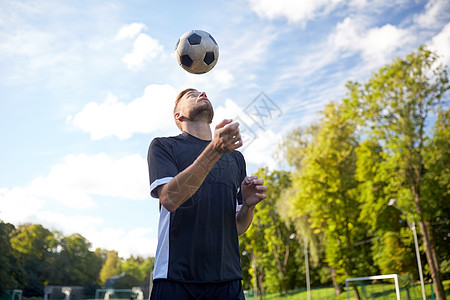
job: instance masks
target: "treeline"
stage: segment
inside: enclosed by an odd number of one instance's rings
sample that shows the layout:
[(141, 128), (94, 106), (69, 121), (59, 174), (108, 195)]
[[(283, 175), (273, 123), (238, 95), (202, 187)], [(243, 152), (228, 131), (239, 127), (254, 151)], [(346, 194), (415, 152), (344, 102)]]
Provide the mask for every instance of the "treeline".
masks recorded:
[(261, 169), (257, 171), (269, 187), (268, 198), (257, 207), (252, 226), (240, 240), (245, 288), (265, 292), (282, 291), (305, 286), (305, 245), (309, 256), (311, 281), (313, 285), (333, 284), (338, 295), (342, 290), (345, 278), (394, 273), (408, 275), (417, 283), (419, 278), (412, 231), (412, 225), (417, 228), (425, 280), (433, 282), (437, 299), (445, 299), (442, 280), (450, 277), (450, 114), (447, 95), (449, 84), (446, 66), (440, 65), (436, 55), (421, 46), (417, 51), (382, 68), (364, 83), (352, 82), (347, 83), (347, 96), (339, 102), (330, 102), (320, 114), (318, 121), (306, 127), (299, 127), (288, 134), (279, 145), (278, 155), (290, 165), (290, 172)]
[(136, 279), (133, 283), (137, 286), (148, 285), (150, 273), (153, 268), (154, 258), (130, 257), (125, 260), (119, 257), (118, 253), (113, 250), (98, 249), (91, 251), (91, 245), (89, 241), (78, 233), (66, 237), (59, 232), (53, 232), (37, 224), (29, 224), (19, 225), (16, 229), (14, 225), (0, 221), (0, 296), (9, 289), (22, 289), (24, 297), (43, 297), (45, 285), (83, 286), (86, 295), (94, 295), (95, 289), (103, 287), (106, 279), (124, 272)]

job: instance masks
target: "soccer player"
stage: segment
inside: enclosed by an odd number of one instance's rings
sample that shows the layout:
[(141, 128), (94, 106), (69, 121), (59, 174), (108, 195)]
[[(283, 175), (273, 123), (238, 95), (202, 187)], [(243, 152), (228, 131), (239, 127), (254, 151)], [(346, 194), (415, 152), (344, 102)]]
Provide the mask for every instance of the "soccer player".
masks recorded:
[(235, 150), (243, 145), (239, 130), (239, 124), (229, 120), (223, 120), (216, 126), (213, 135), (210, 126), (214, 113), (212, 105), (205, 93), (192, 89), (186, 89), (180, 93), (176, 99), (174, 110), (174, 120), (182, 132), (179, 136), (155, 138), (150, 144), (148, 156), (151, 195), (160, 200), (160, 215), (158, 233), (158, 241), (153, 278), (152, 300), (207, 299), (227, 300), (244, 299), (238, 237), (246, 231), (252, 222), (255, 206), (266, 197), (267, 186), (256, 176), (247, 176), (244, 156)]

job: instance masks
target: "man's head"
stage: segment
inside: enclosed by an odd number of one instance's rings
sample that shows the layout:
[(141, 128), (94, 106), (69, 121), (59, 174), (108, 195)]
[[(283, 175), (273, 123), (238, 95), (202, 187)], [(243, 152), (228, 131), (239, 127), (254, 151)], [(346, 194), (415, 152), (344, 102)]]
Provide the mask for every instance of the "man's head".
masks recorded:
[(211, 124), (214, 114), (213, 108), (211, 103), (204, 92), (200, 92), (193, 88), (189, 88), (180, 92), (176, 98), (174, 109), (174, 117), (177, 127), (183, 131), (181, 123), (184, 122), (205, 122)]

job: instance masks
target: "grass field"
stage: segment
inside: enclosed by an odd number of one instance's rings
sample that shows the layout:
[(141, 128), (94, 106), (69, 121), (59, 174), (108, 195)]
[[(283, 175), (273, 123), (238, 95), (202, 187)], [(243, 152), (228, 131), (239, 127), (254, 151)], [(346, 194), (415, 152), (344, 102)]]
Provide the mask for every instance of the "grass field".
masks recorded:
[[(360, 285), (358, 289), (361, 299), (396, 299), (394, 284), (377, 284), (375, 285), (366, 285), (363, 289)], [(296, 290), (292, 290), (282, 295), (278, 292), (265, 294), (260, 297), (255, 297), (251, 294), (246, 294), (246, 299), (249, 300), (255, 299), (272, 300), (308, 300), (306, 289), (298, 289)], [(311, 300), (343, 300), (347, 299), (346, 291), (342, 292), (338, 297), (334, 296), (334, 289), (331, 287), (324, 287), (320, 288), (311, 288)], [(422, 300), (421, 286), (419, 285), (407, 288), (400, 288), (401, 292), (401, 300)], [(425, 287), (427, 299), (435, 299), (432, 295), (432, 284), (426, 284)], [(443, 281), (443, 283), (447, 298), (450, 299), (450, 280)], [(44, 300), (38, 297), (28, 298), (24, 297), (23, 300)], [(355, 299), (353, 288), (350, 288), (350, 299)], [(117, 298), (109, 298), (112, 300), (131, 300), (128, 298), (121, 299)], [(98, 299), (82, 299), (85, 300), (100, 300)], [(62, 299), (57, 299), (53, 298), (53, 300), (64, 300)], [(9, 300), (6, 297), (5, 300)]]
[[(395, 288), (393, 284), (378, 284), (376, 285), (367, 285), (363, 288), (358, 286), (358, 289), (361, 299), (396, 299)], [(263, 295), (259, 298), (255, 297), (251, 294), (246, 296), (247, 300), (255, 299), (274, 300), (308, 300), (306, 288), (301, 290), (290, 291), (284, 295), (280, 295), (280, 293), (272, 293)], [(343, 300), (348, 298), (345, 291), (336, 297), (334, 293), (334, 290), (331, 286), (326, 288), (311, 288), (311, 300), (323, 300), (332, 299)], [(409, 299), (410, 300), (422, 300), (421, 285), (417, 285), (413, 287), (405, 288), (400, 288), (400, 298), (403, 300)], [(427, 299), (435, 299), (432, 295), (432, 284), (426, 284), (425, 287)], [(448, 280), (443, 282), (446, 293), (448, 299), (450, 299), (450, 280)], [(353, 288), (350, 288), (350, 299), (356, 299), (354, 293)]]

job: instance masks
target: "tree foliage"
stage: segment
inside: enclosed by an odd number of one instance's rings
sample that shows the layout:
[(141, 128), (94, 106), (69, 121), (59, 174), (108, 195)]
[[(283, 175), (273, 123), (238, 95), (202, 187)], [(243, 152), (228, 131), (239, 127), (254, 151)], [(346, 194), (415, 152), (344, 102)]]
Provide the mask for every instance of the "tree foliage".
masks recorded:
[(149, 284), (150, 273), (154, 264), (154, 258), (131, 257), (125, 260), (119, 257), (117, 252), (101, 249), (91, 250), (91, 243), (79, 233), (66, 236), (59, 232), (52, 232), (38, 224), (24, 224), (17, 227), (0, 221), (0, 296), (8, 290), (17, 289), (22, 289), (24, 297), (43, 297), (45, 285), (81, 286), (85, 287), (85, 292), (93, 297), (96, 288), (100, 288), (107, 278), (118, 275), (125, 272), (136, 278), (138, 285), (144, 286)]
[[(403, 59), (398, 58), (378, 71), (365, 83), (351, 82), (347, 83), (348, 95), (340, 104), (330, 103), (322, 112), (320, 121), (309, 127), (295, 129), (286, 136), (280, 145), (282, 156), (294, 170), (291, 187), (284, 192), (282, 215), (285, 219), (294, 223), (298, 234), (312, 241), (317, 240), (319, 247), (310, 245), (310, 250), (321, 249), (320, 245), (326, 245), (326, 263), (336, 268), (338, 278), (371, 274), (376, 272), (408, 274), (418, 279), (412, 235), (407, 223), (415, 222), (419, 226), (429, 267), (429, 274), (440, 290), (439, 258), (446, 272), (450, 271), (448, 243), (450, 172), (450, 142), (449, 111), (442, 108), (443, 100), (449, 87), (446, 67), (439, 65), (439, 57), (421, 46), (417, 51)], [(397, 199), (398, 207), (389, 207), (388, 202)], [(431, 131), (431, 119), (436, 119), (435, 126)], [(437, 292), (438, 298), (442, 298), (442, 290)]]
[(288, 172), (280, 171), (269, 172), (268, 169), (259, 169), (256, 173), (265, 183), (271, 187), (267, 194), (267, 198), (259, 204), (256, 210), (251, 227), (240, 239), (240, 247), (243, 253), (248, 253), (249, 257), (243, 256), (241, 261), (246, 262), (252, 262), (248, 268), (244, 268), (252, 278), (254, 286), (255, 282), (255, 272), (257, 277), (256, 282), (260, 291), (284, 291), (295, 286), (295, 280), (298, 267), (295, 262), (294, 257), (298, 251), (298, 243), (293, 239), (295, 235), (295, 231), (293, 227), (283, 222), (277, 210), (276, 203), (280, 198), (282, 191), (290, 185), (290, 178)]
[[(362, 189), (364, 197), (369, 200), (363, 211), (374, 211), (381, 212), (390, 199), (397, 199), (399, 206), (405, 212), (407, 220), (417, 223), (423, 238), (425, 252), (438, 299), (445, 297), (441, 282), (438, 258), (436, 251), (434, 233), (430, 222), (436, 218), (436, 211), (431, 209), (443, 201), (442, 188), (445, 188), (445, 178), (443, 165), (433, 169), (434, 159), (427, 154), (428, 150), (438, 157), (448, 150), (448, 145), (435, 143), (439, 140), (430, 139), (430, 132), (427, 128), (430, 114), (436, 113), (449, 86), (446, 67), (439, 65), (438, 56), (421, 46), (417, 52), (409, 54), (405, 59), (398, 58), (393, 63), (382, 68), (371, 77), (365, 85), (354, 82), (348, 84), (349, 97), (344, 99), (345, 113), (361, 126), (362, 140), (367, 142), (366, 149), (361, 150), (361, 155), (368, 154), (367, 150), (375, 150), (375, 156), (369, 155), (359, 159), (361, 167), (357, 172), (363, 178), (367, 178)], [(440, 195), (431, 196), (430, 188), (433, 180), (429, 179), (441, 177), (434, 182)], [(369, 171), (365, 169), (373, 161), (376, 168)], [(372, 217), (371, 224), (375, 224)]]

